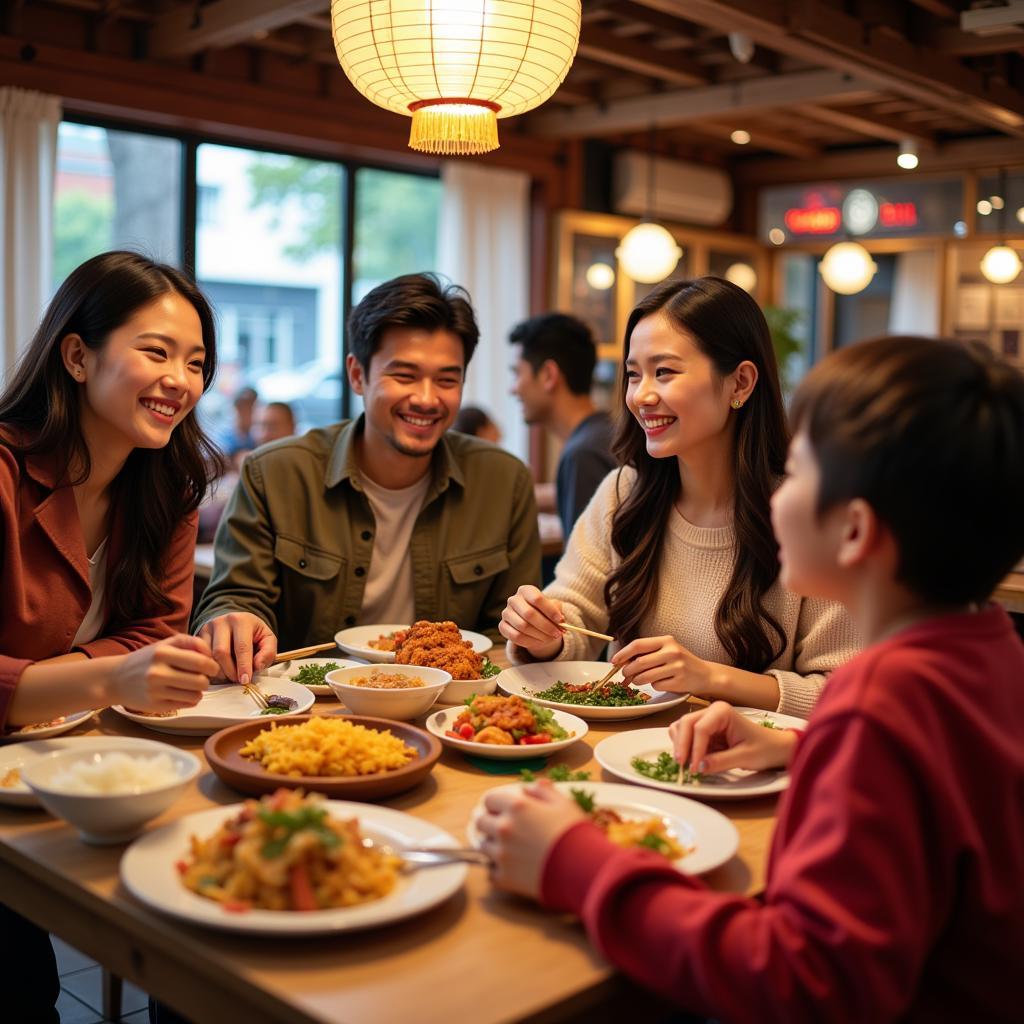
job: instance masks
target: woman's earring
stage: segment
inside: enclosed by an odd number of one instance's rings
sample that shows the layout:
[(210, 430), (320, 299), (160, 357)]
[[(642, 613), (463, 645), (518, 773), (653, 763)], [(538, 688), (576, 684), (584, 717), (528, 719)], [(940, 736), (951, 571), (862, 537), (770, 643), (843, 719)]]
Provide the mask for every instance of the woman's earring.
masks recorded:
[(731, 403), (732, 408), (736, 410), (740, 409), (743, 404), (741, 400), (737, 399), (733, 399)]

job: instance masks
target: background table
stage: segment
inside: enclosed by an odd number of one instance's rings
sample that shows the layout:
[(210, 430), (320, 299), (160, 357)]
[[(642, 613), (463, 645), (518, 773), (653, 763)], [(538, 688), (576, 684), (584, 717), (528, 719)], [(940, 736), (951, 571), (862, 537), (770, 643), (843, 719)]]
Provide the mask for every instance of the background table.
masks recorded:
[[(441, 906), (421, 916), (383, 928), (340, 936), (311, 938), (234, 936), (183, 924), (144, 908), (118, 884), (118, 866), (124, 846), (92, 847), (82, 844), (72, 828), (40, 811), (0, 807), (0, 891), (5, 902), (114, 971), (201, 1023), (332, 1022), (336, 1024), (455, 1024), (459, 1022), (552, 1021), (586, 1017), (590, 1023), (663, 1006), (616, 973), (592, 951), (579, 924), (493, 890), (484, 871), (471, 867), (465, 889)], [(515, 775), (491, 775), (472, 766), (459, 752), (446, 750), (428, 781), (384, 803), (433, 822), (462, 840), (470, 811), (485, 790), (514, 779)], [(776, 799), (714, 803), (734, 821), (740, 833), (740, 854), (705, 878), (714, 888), (751, 893), (761, 888)], [(552, 759), (591, 771), (594, 782), (605, 778), (591, 755), (596, 742), (623, 729), (669, 725), (676, 710), (630, 723), (593, 723), (587, 738)], [(188, 813), (244, 799), (206, 770), (168, 812), (147, 827), (155, 828)], [(164, 736), (105, 710), (81, 734), (117, 733), (163, 740), (202, 755), (203, 738)], [(337, 711), (336, 701), (317, 701), (316, 712)]]

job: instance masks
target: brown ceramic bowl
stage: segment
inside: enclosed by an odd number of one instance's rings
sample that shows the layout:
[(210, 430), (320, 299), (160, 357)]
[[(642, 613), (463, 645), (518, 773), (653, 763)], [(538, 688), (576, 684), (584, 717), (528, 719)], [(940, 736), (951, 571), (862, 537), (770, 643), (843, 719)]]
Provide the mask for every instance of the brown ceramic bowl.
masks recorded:
[[(333, 715), (325, 717), (340, 718), (380, 731), (386, 730), (416, 750), (419, 755), (402, 768), (370, 775), (354, 776), (294, 776), (268, 772), (259, 763), (240, 756), (239, 751), (253, 736), (272, 725), (272, 720), (259, 719), (226, 728), (210, 736), (204, 744), (204, 753), (211, 768), (224, 782), (243, 793), (260, 795), (272, 792), (279, 788), (300, 788), (340, 799), (363, 800), (378, 800), (408, 790), (426, 778), (441, 755), (442, 747), (437, 739), (421, 729), (391, 720), (350, 715)], [(279, 723), (283, 725), (301, 724), (317, 715), (291, 715)]]

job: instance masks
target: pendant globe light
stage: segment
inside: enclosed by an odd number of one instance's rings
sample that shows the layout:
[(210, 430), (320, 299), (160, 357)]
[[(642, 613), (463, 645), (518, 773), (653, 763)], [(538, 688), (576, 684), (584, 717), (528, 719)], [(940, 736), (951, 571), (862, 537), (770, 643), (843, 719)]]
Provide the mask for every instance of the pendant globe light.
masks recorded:
[(481, 154), (498, 148), (497, 119), (524, 113), (544, 103), (562, 82), (576, 54), (581, 18), (581, 0), (331, 0), (332, 34), (341, 66), (358, 91), (377, 105), (412, 118), (409, 147), (425, 152), (452, 155)]
[(652, 124), (649, 164), (648, 168), (647, 207), (645, 219), (626, 233), (615, 253), (623, 272), (634, 281), (645, 284), (656, 284), (666, 279), (675, 269), (683, 253), (670, 232), (662, 226), (654, 222), (653, 211), (655, 184), (655, 165), (656, 157), (654, 141), (655, 128)]
[(980, 269), (985, 278), (995, 284), (1005, 284), (1014, 281), (1022, 271), (1022, 262), (1017, 252), (1005, 243), (1005, 211), (1007, 203), (1006, 180), (1006, 172), (1004, 167), (1000, 172), (999, 181), (1000, 196), (1002, 200), (1000, 211), (1000, 243), (988, 249), (981, 260)]
[(819, 266), (819, 271), (825, 283), (831, 290), (844, 295), (858, 294), (872, 281), (877, 268), (868, 251), (860, 243), (850, 242), (840, 242), (830, 247), (825, 253)]

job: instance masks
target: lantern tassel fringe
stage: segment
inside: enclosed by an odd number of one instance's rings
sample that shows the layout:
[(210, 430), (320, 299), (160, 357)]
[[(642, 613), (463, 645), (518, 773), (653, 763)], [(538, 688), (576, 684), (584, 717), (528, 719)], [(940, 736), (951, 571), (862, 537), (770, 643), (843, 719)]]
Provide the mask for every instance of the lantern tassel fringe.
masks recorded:
[(409, 143), (411, 148), (422, 152), (445, 155), (476, 155), (486, 153), (499, 148), (497, 121), (494, 111), (484, 108), (439, 106), (422, 108), (413, 112)]

